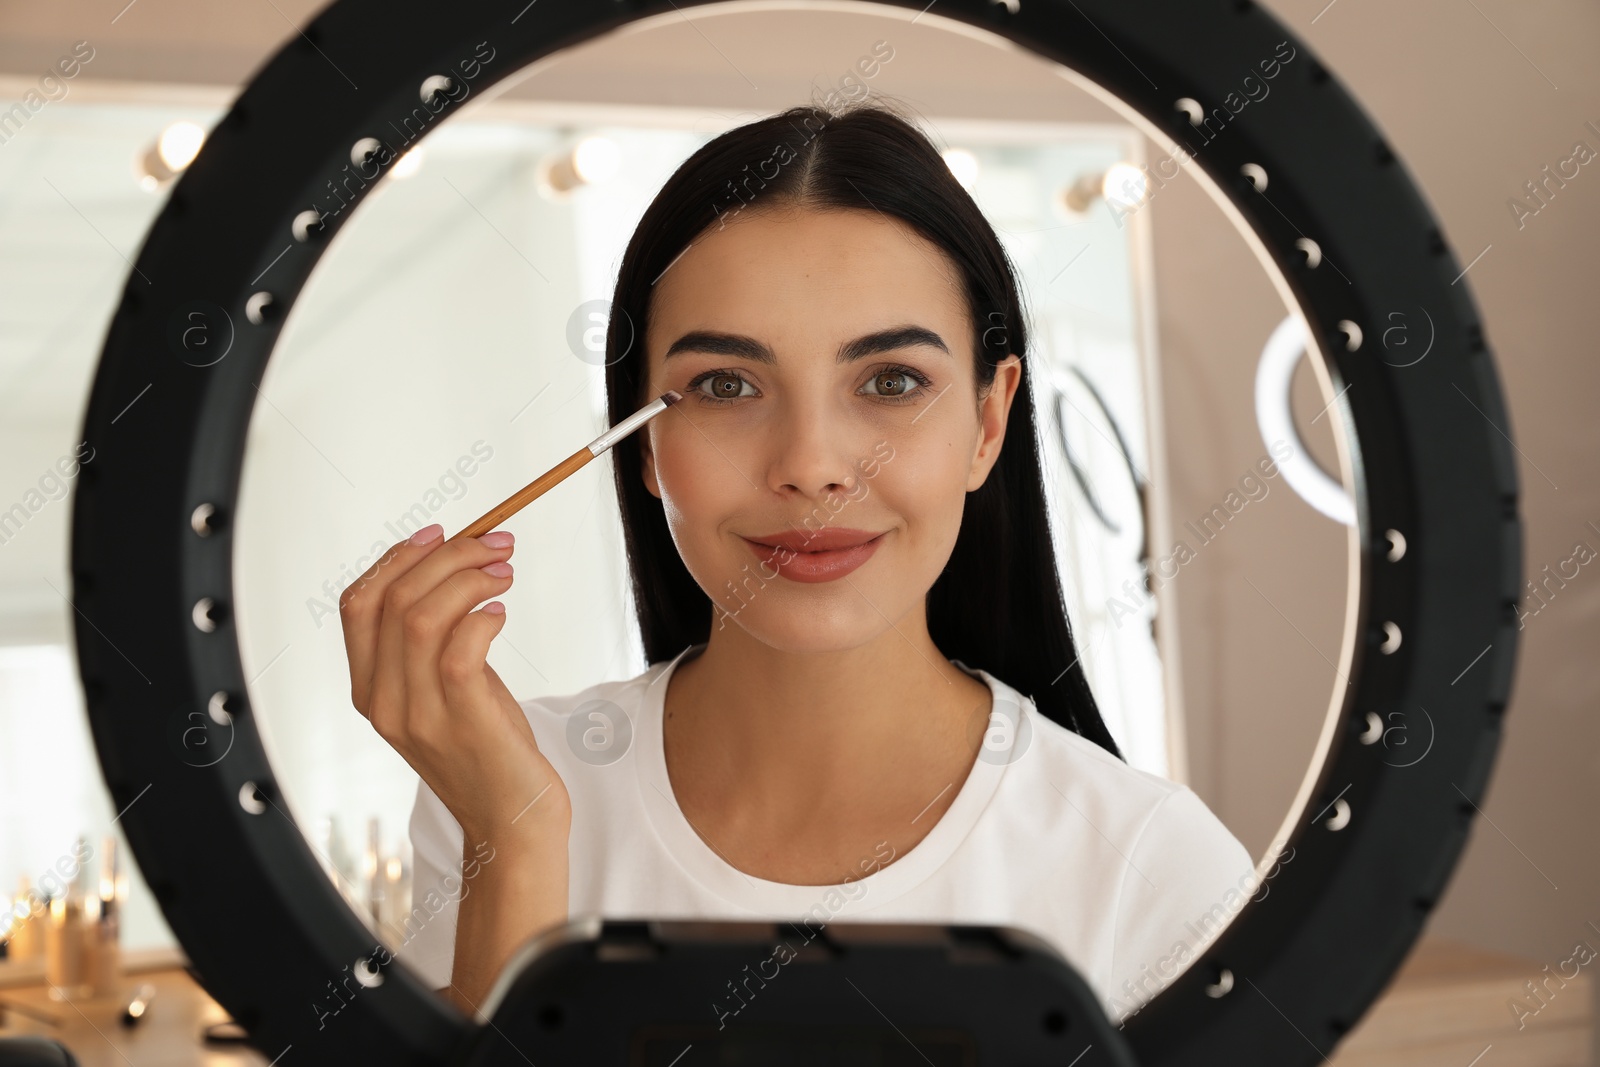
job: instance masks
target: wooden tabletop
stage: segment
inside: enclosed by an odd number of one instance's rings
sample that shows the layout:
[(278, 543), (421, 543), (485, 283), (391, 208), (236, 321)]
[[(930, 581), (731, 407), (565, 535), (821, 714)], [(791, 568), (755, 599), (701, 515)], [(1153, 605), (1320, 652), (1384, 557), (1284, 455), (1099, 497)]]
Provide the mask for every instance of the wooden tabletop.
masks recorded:
[[(42, 961), (0, 962), (0, 1037), (35, 1035), (56, 1038), (68, 1048), (83, 1067), (142, 1067), (152, 1064), (216, 1067), (266, 1067), (268, 1059), (245, 1044), (208, 1044), (201, 1039), (205, 1026), (228, 1021), (230, 1015), (195, 982), (185, 969), (187, 961), (179, 949), (125, 951), (120, 996), (63, 1002), (53, 998), (43, 979)], [(128, 1028), (119, 1022), (127, 1004), (144, 982), (157, 989), (138, 1025)], [(55, 1026), (38, 1016), (57, 1020)]]
[[(1588, 953), (1570, 961), (1566, 951), (1546, 960), (1529, 959), (1432, 937), (1420, 940), (1381, 996), (1331, 1056), (1332, 1067), (1550, 1067), (1580, 1067), (1590, 1063), (1594, 1029), (1594, 971), (1597, 961), (1580, 967)], [(1600, 945), (1600, 936), (1582, 929), (1586, 944)], [(1528, 991), (1530, 981), (1540, 988), (1539, 998)]]

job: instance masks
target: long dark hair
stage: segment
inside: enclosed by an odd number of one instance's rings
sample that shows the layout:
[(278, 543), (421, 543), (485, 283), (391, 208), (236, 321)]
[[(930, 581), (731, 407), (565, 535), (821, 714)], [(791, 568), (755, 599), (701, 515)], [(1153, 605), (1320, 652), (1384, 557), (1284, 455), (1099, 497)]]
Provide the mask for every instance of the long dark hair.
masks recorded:
[[(693, 241), (744, 205), (875, 211), (897, 218), (946, 251), (960, 270), (972, 315), (976, 378), (981, 392), (994, 382), (997, 362), (1013, 351), (1027, 363), (1027, 331), (1013, 265), (988, 222), (927, 137), (894, 106), (863, 102), (836, 107), (805, 105), (729, 130), (698, 149), (667, 180), (639, 221), (621, 261), (606, 341), (608, 413), (613, 426), (646, 403), (647, 354), (644, 346), (654, 282)], [(1092, 696), (1066, 615), (1046, 508), (1029, 375), (1024, 372), (1012, 403), (1002, 450), (983, 485), (969, 494), (957, 540), (946, 568), (926, 596), (929, 636), (946, 656), (987, 671), (1033, 699), (1040, 712), (1122, 758)], [(714, 608), (677, 553), (661, 503), (643, 483), (643, 454), (637, 444), (613, 449), (617, 494), (646, 661), (655, 664), (709, 638)]]

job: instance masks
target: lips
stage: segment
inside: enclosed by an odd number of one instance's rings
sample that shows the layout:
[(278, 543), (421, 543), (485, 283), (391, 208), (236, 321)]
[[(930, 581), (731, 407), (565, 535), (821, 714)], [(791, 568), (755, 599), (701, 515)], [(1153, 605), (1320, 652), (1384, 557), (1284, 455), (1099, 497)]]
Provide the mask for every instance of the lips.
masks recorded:
[(792, 531), (744, 539), (761, 562), (784, 578), (801, 583), (818, 583), (832, 581), (845, 576), (864, 564), (877, 550), (887, 532), (881, 534), (865, 531), (840, 528), (830, 528), (808, 534)]
[(789, 530), (766, 535), (745, 538), (759, 545), (773, 548), (786, 548), (795, 553), (810, 553), (825, 552), (861, 546), (882, 535), (878, 532), (834, 527), (830, 527), (815, 531), (799, 531)]

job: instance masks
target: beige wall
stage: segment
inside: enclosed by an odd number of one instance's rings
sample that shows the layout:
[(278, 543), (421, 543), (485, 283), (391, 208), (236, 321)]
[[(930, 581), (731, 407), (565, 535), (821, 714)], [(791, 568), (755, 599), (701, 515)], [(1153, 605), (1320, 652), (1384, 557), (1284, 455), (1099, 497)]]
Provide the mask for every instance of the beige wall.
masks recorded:
[[(1343, 0), (1310, 28), (1302, 9), (1293, 21), (1369, 111), (1424, 189), (1462, 265), (1492, 246), (1468, 275), (1505, 388), (1518, 452), (1525, 537), (1525, 569), (1530, 577), (1568, 557), (1578, 539), (1599, 551), (1600, 485), (1594, 464), (1600, 456), (1600, 367), (1587, 314), (1594, 308), (1596, 240), (1600, 238), (1600, 168), (1591, 163), (1520, 230), (1506, 202), (1545, 167), (1568, 157), (1578, 139), (1600, 152), (1600, 136), (1584, 122), (1600, 123), (1600, 8), (1582, 1), (1374, 4)], [(1557, 965), (1580, 939), (1600, 946), (1589, 919), (1600, 923), (1600, 861), (1595, 820), (1600, 808), (1600, 722), (1595, 650), (1600, 642), (1600, 571), (1590, 565), (1525, 624), (1504, 742), (1483, 811), (1493, 825), (1478, 821), (1460, 867), (1430, 924), (1430, 930)]]

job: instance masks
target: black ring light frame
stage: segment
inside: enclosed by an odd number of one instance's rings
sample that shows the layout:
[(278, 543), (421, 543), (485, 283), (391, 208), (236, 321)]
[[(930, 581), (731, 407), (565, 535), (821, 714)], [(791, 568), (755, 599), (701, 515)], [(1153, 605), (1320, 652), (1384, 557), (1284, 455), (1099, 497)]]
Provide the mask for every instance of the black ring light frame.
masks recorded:
[[(1286, 39), (1301, 53), (1272, 82), (1272, 96), (1243, 110), (1194, 155), (1270, 254), (1322, 349), (1355, 452), (1360, 573), (1350, 682), (1325, 738), (1327, 752), (1287, 842), (1295, 858), (1178, 979), (1128, 1022), (1123, 1033), (1143, 1064), (1316, 1063), (1376, 997), (1414, 940), (1454, 867), (1489, 775), (1512, 677), (1521, 571), (1517, 484), (1497, 376), (1459, 266), (1414, 183), (1350, 95), (1280, 23), (1248, 0), (943, 0), (936, 14), (1009, 39), (1103, 87), (1175, 141), (1193, 146), (1198, 135), (1178, 101), (1195, 100), (1209, 114)], [(357, 968), (366, 987), (320, 1034), (308, 1002), (375, 949), (370, 933), (338, 896), (282, 804), (250, 708), (232, 609), (233, 518), (250, 412), (282, 321), (333, 233), (348, 215), (329, 190), (393, 162), (365, 137), (397, 144), (396, 125), (422, 103), (443, 122), (464, 100), (537, 59), (638, 19), (709, 5), (690, 0), (484, 5), (336, 0), (257, 73), (177, 185), (149, 234), (111, 324), (83, 425), (98, 461), (83, 468), (73, 508), (72, 563), (78, 660), (102, 770), (140, 868), (207, 988), (272, 1056), (290, 1045), (327, 1061), (440, 1063), (472, 1030), (406, 967)], [(1428, 758), (1404, 767), (1388, 759), (1374, 724), (1421, 708), (1438, 727)], [(1429, 359), (1387, 360), (1379, 340), (1390, 313), (1421, 308), (1437, 327)], [(226, 757), (203, 767), (173, 754), (168, 727), (174, 718), (204, 722)], [(226, 358), (198, 360), (173, 338), (198, 321), (232, 333)], [(862, 6), (920, 12), (923, 1)]]

